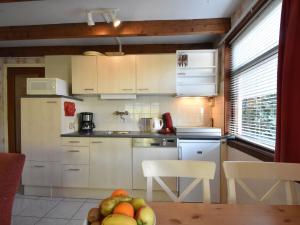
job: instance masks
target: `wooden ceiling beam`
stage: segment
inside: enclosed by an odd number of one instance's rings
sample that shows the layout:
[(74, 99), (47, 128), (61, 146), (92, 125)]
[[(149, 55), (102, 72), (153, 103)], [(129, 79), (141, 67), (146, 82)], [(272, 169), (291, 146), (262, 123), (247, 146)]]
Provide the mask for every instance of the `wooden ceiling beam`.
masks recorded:
[[(97, 46), (51, 46), (29, 47), (10, 47), (0, 48), (0, 57), (33, 57), (49, 55), (76, 55), (81, 54), (86, 51), (98, 51), (102, 53), (112, 51), (118, 51), (118, 46), (114, 45), (99, 45)], [(139, 54), (162, 53), (174, 53), (178, 50), (203, 49), (209, 49), (213, 48), (213, 43), (200, 43), (195, 44), (157, 44), (135, 45), (122, 45), (123, 51), (127, 54)]]
[(22, 2), (37, 1), (39, 0), (0, 0), (0, 3), (11, 3)]
[(145, 36), (161, 36), (184, 35), (215, 34), (225, 34), (230, 28), (230, 18), (218, 18), (216, 19), (205, 19), (183, 20), (164, 20), (142, 21), (123, 21), (119, 27), (115, 28), (110, 24), (102, 22), (98, 23), (94, 26), (89, 26), (85, 23), (61, 24), (40, 25), (24, 26), (20, 26), (0, 27), (0, 40), (23, 40), (46, 39), (78, 38), (105, 37), (122, 37)]

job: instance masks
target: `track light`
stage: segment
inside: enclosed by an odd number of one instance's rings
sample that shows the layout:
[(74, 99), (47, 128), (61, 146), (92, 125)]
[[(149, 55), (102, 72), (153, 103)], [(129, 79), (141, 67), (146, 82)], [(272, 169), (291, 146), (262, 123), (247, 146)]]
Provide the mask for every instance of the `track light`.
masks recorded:
[(121, 21), (118, 19), (117, 18), (116, 14), (119, 9), (111, 8), (99, 8), (101, 9), (92, 10), (88, 11), (87, 14), (87, 22), (88, 26), (94, 26), (95, 24), (94, 20), (93, 19), (93, 14), (99, 13), (98, 14), (102, 15), (106, 22), (108, 23), (112, 22), (114, 27), (118, 27), (120, 25)]
[(92, 12), (88, 12), (87, 15), (87, 22), (88, 26), (94, 26), (95, 24), (95, 23), (92, 16)]

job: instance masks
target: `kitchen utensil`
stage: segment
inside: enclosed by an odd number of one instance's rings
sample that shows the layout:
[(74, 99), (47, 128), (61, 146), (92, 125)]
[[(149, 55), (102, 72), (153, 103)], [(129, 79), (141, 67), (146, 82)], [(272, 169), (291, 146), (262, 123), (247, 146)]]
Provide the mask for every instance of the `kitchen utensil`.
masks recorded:
[(162, 130), (163, 124), (163, 120), (158, 118), (152, 118), (151, 121), (151, 132), (156, 133), (154, 132), (158, 132), (161, 128)]

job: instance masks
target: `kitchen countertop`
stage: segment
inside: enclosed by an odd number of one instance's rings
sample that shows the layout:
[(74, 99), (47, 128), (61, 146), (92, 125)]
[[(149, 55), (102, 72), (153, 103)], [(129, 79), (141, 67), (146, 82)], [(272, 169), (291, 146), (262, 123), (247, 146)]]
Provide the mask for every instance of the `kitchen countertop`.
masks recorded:
[(206, 139), (204, 140), (211, 139), (221, 139), (221, 137), (210, 137), (191, 135), (186, 135), (166, 134), (152, 133), (148, 133), (137, 131), (129, 131), (128, 133), (124, 134), (117, 133), (113, 132), (114, 133), (110, 133), (107, 131), (94, 131), (93, 133), (87, 134), (76, 132), (65, 134), (61, 134), (61, 137), (111, 137), (138, 138), (175, 138), (194, 139)]

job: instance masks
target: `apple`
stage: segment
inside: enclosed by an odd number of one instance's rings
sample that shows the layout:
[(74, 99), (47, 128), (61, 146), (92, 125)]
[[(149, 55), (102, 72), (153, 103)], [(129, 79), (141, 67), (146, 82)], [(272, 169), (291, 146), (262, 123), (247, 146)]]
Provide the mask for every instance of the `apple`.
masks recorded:
[(136, 211), (143, 206), (146, 206), (146, 203), (144, 199), (142, 198), (133, 198), (131, 202), (132, 206), (133, 206), (135, 211)]
[(136, 220), (138, 225), (154, 225), (155, 223), (155, 214), (151, 207), (147, 206), (143, 206), (139, 208), (136, 215)]

